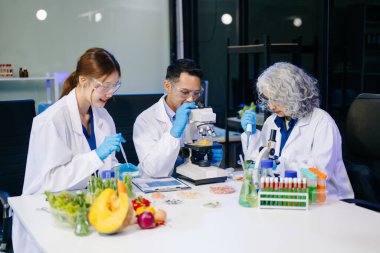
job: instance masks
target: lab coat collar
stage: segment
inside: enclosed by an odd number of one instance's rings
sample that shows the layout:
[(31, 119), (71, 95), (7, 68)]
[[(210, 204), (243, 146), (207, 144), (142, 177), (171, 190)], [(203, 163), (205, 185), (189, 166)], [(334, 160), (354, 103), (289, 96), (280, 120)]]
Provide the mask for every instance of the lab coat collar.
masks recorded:
[(101, 117), (100, 112), (101, 109), (96, 108), (92, 107), (93, 114), (94, 120), (94, 129), (96, 141), (97, 148), (104, 140), (104, 139), (106, 136), (103, 129), (102, 129), (104, 122), (104, 117)]
[[(73, 89), (67, 96), (67, 104), (70, 112), (70, 116), (72, 124), (72, 127), (73, 131), (80, 135), (83, 135), (82, 123), (80, 119), (79, 108), (78, 110), (78, 105), (75, 93), (75, 89)], [(104, 122), (103, 118), (99, 116), (99, 110), (96, 108), (94, 108), (92, 106), (92, 110), (94, 119), (94, 129), (96, 134), (97, 134), (97, 130), (101, 130)]]
[(171, 123), (170, 119), (165, 109), (165, 104), (164, 106), (165, 100), (164, 100), (166, 96), (167, 95), (163, 95), (158, 102), (158, 106), (155, 107), (155, 111), (156, 119), (162, 122), (167, 123)]
[(313, 112), (314, 114), (314, 109), (312, 112), (308, 114), (304, 117), (299, 119), (296, 125), (301, 126), (307, 125), (310, 124), (310, 123), (312, 116)]
[(295, 140), (297, 140), (300, 134), (300, 128), (309, 124), (310, 124), (312, 115), (314, 111), (313, 109), (313, 112), (309, 113), (309, 114), (302, 118), (299, 118), (294, 127), (282, 151), (283, 154), (284, 152), (284, 150)]
[(103, 123), (104, 125), (104, 121), (103, 117), (100, 117), (99, 114), (99, 110), (97, 108), (91, 107), (93, 112), (94, 122), (94, 128), (97, 127), (98, 129), (102, 129)]
[(74, 132), (80, 135), (83, 135), (82, 125), (79, 112), (77, 98), (76, 100), (75, 87), (67, 96), (67, 100), (66, 98), (68, 109), (69, 107), (70, 116), (72, 124), (72, 128)]

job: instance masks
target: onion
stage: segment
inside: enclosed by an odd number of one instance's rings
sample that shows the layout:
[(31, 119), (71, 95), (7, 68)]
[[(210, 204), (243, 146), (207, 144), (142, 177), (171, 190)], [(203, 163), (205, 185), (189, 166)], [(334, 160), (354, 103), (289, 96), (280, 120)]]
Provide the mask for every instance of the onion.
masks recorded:
[(145, 229), (150, 229), (155, 227), (156, 225), (155, 219), (153, 214), (150, 212), (146, 211), (137, 216), (137, 222), (140, 227), (140, 228)]

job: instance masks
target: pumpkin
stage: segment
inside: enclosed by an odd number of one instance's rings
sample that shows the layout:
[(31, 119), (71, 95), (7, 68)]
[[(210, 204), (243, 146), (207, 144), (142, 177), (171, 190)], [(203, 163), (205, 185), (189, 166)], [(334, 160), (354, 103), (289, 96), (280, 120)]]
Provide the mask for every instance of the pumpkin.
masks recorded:
[(99, 232), (105, 234), (111, 234), (119, 232), (123, 229), (130, 224), (133, 216), (133, 210), (130, 205), (129, 200), (126, 193), (121, 193), (117, 194), (113, 189), (107, 188), (100, 194), (90, 208), (88, 215), (88, 219), (92, 226)]

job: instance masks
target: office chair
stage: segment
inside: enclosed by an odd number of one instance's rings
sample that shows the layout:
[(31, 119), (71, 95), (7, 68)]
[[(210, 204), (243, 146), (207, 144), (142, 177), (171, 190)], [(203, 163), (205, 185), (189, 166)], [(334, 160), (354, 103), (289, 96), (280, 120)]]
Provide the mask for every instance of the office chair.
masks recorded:
[(346, 132), (347, 154), (344, 160), (346, 167), (355, 195), (355, 200), (346, 200), (346, 202), (354, 203), (361, 206), (380, 212), (380, 130), (380, 94), (368, 94), (364, 93), (357, 96), (351, 105), (348, 112), (346, 124)]
[(27, 157), (29, 140), (33, 119), (36, 115), (35, 110), (35, 104), (34, 100), (19, 100), (17, 101), (0, 101), (0, 115), (3, 119), (0, 125), (0, 197), (1, 205), (0, 210), (3, 214), (1, 219), (0, 229), (2, 233), (0, 231), (0, 251), (11, 252), (11, 236), (12, 214), (7, 200), (9, 196), (17, 196), (21, 195), (22, 191)]
[[(112, 117), (115, 123), (116, 127), (116, 132), (122, 134), (126, 141), (127, 142), (122, 144), (127, 156), (129, 162), (135, 165), (137, 165), (139, 162), (135, 149), (133, 141), (133, 126), (136, 119), (139, 114), (151, 106), (159, 100), (164, 94), (159, 94), (155, 93), (153, 94), (134, 94), (114, 95), (107, 103), (105, 107)], [(120, 152), (116, 152), (116, 157), (121, 164), (125, 162)]]

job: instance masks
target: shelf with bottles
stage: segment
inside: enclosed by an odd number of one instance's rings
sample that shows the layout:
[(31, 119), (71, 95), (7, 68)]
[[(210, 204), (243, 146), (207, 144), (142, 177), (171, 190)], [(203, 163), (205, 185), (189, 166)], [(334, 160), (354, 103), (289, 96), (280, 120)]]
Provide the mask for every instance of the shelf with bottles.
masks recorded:
[(46, 102), (50, 103), (52, 100), (51, 89), (52, 83), (53, 85), (55, 102), (59, 99), (59, 92), (58, 94), (59, 88), (59, 84), (58, 80), (55, 76), (51, 76), (47, 74), (47, 76), (45, 77), (0, 77), (0, 83), (2, 83), (2, 85), (10, 85), (10, 83), (12, 83), (16, 85), (19, 84), (26, 82), (29, 83), (35, 83), (33, 81), (41, 82), (45, 82), (46, 92)]
[(22, 78), (18, 77), (2, 77), (1, 76), (0, 81), (31, 81), (35, 80), (33, 81), (40, 80), (53, 80), (54, 82), (55, 78), (53, 77), (20, 77)]

